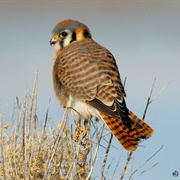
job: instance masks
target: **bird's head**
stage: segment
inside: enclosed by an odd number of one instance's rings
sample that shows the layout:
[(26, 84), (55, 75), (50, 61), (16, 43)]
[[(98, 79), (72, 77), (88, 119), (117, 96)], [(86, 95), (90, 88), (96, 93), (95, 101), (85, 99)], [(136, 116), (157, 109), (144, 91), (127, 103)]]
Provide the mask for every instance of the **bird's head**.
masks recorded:
[(92, 38), (91, 34), (87, 26), (80, 22), (73, 20), (66, 20), (59, 22), (55, 27), (52, 32), (52, 38), (50, 41), (50, 45), (54, 45), (56, 49), (57, 50), (63, 48), (71, 43), (76, 41), (80, 41), (87, 38)]

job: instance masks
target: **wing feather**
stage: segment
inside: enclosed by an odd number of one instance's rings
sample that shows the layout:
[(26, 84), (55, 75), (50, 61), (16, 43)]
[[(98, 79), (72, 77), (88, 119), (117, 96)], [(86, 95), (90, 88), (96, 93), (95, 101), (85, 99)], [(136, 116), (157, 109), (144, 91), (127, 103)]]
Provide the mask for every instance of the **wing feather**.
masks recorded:
[(64, 48), (57, 57), (55, 63), (56, 74), (58, 77), (59, 81), (65, 90), (75, 98), (88, 103), (100, 111), (112, 117), (116, 118), (121, 119), (126, 123), (127, 121), (128, 113), (125, 101), (124, 102), (125, 93), (120, 77), (118, 69), (114, 58), (112, 54), (106, 49), (95, 42), (92, 39), (88, 39), (77, 42), (74, 42)]

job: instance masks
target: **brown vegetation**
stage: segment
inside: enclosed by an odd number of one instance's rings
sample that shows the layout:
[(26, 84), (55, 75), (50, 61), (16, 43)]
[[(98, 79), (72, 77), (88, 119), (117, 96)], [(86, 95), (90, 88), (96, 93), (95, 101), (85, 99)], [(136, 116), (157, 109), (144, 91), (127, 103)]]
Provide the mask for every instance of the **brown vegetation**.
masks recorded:
[[(40, 121), (37, 115), (37, 77), (36, 79), (32, 93), (27, 93), (22, 103), (20, 103), (18, 98), (16, 98), (15, 108), (12, 119), (16, 120), (7, 124), (5, 119), (2, 117), (0, 125), (0, 179), (15, 179), (19, 180), (22, 179), (26, 180), (33, 179), (66, 180), (84, 180), (93, 179), (93, 175), (98, 157), (98, 150), (102, 145), (102, 139), (105, 139), (106, 143), (106, 154), (100, 158), (104, 159), (99, 171), (99, 177), (96, 179), (105, 179), (105, 168), (107, 172), (111, 165), (111, 163), (107, 164), (107, 159), (111, 145), (112, 137), (114, 136), (110, 135), (109, 141), (103, 133), (106, 131), (104, 124), (100, 127), (98, 121), (92, 121), (91, 124), (92, 128), (86, 128), (87, 135), (83, 137), (83, 134), (76, 143), (73, 139), (73, 128), (69, 127), (67, 111), (65, 111), (63, 119), (53, 130), (50, 124), (51, 118), (49, 118), (49, 107), (48, 107), (43, 125), (39, 125)], [(114, 171), (111, 175), (111, 179), (117, 179), (122, 180), (125, 174), (128, 170), (129, 161), (134, 161), (132, 154), (131, 152), (128, 156), (124, 166), (122, 170), (117, 172), (118, 162), (114, 167)], [(133, 179), (134, 176), (157, 152), (153, 156), (148, 159), (143, 165), (129, 173), (129, 179)], [(141, 174), (147, 170), (143, 170)], [(153, 167), (157, 164), (156, 162)], [(150, 97), (148, 103), (150, 102)]]

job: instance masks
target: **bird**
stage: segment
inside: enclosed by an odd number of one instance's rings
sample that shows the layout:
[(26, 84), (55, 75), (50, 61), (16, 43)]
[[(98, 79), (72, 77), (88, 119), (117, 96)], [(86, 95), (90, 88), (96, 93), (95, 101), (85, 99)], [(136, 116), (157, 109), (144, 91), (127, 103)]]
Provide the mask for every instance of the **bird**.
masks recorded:
[(87, 121), (90, 121), (92, 117), (103, 121), (112, 133), (127, 151), (131, 152), (137, 149), (141, 139), (148, 139), (155, 131), (146, 123), (137, 116), (130, 110), (127, 107), (125, 100), (126, 94), (121, 79), (118, 67), (114, 57), (110, 51), (93, 40), (90, 30), (86, 25), (77, 20), (67, 19), (62, 21), (61, 21), (56, 25), (52, 31), (52, 37), (50, 40), (50, 45), (54, 45), (55, 49), (54, 63), (52, 73), (54, 90), (57, 97), (60, 102), (61, 107), (69, 110), (73, 118), (79, 122), (83, 119)]

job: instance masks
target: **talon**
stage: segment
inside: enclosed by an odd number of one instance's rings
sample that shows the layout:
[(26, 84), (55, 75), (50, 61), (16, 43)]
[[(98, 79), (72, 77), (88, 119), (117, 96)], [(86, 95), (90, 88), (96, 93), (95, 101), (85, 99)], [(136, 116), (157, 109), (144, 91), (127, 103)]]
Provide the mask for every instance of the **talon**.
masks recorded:
[(75, 134), (73, 136), (73, 140), (76, 141), (78, 140), (80, 135), (82, 135), (82, 138), (86, 137), (87, 133), (87, 130), (84, 128), (80, 126), (77, 126), (76, 131), (75, 129)]
[(85, 138), (87, 134), (87, 130), (85, 128), (81, 128), (81, 131), (83, 136), (81, 137)]
[(76, 132), (73, 136), (73, 140), (76, 141), (78, 141), (79, 137), (79, 136)]

